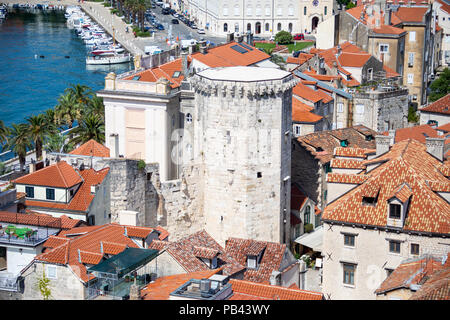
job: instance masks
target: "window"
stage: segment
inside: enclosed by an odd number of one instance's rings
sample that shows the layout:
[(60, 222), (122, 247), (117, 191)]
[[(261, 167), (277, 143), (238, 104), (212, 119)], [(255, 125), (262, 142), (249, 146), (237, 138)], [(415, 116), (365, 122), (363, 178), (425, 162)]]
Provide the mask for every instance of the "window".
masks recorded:
[(307, 15), (307, 8), (305, 5), (304, 10), (304, 15)]
[(343, 113), (343, 103), (337, 103), (337, 112), (339, 113)]
[(395, 269), (390, 269), (386, 268), (387, 277), (389, 277), (392, 273), (394, 270)]
[(409, 31), (409, 41), (414, 42), (415, 42), (416, 36), (416, 32), (414, 31)]
[(289, 23), (288, 28), (289, 32), (292, 32), (293, 28), (293, 24), (291, 23)]
[(228, 30), (228, 24), (226, 23), (224, 23), (223, 30), (225, 32), (229, 31)]
[(367, 73), (367, 77), (369, 81), (372, 80), (373, 80), (373, 68), (369, 68), (371, 69), (368, 69)]
[(181, 73), (180, 71), (175, 71), (172, 77), (172, 78), (176, 78), (180, 77)]
[(95, 216), (93, 215), (89, 215), (87, 221), (88, 225), (95, 225)]
[(238, 5), (234, 6), (234, 14), (235, 16), (239, 16), (240, 14), (240, 10)]
[(47, 277), (51, 279), (56, 279), (57, 277), (57, 271), (56, 266), (51, 265), (47, 265)]
[(309, 206), (307, 206), (305, 210), (304, 217), (304, 224), (307, 225), (305, 224), (310, 224), (311, 207)]
[(370, 205), (375, 206), (376, 204), (376, 198), (374, 197), (363, 197), (362, 201), (363, 205)]
[(357, 104), (356, 107), (356, 113), (359, 114), (364, 114), (364, 105), (360, 104)]
[(256, 14), (257, 16), (261, 16), (262, 12), (262, 10), (261, 6), (258, 5), (256, 8)]
[(413, 244), (412, 242), (411, 247), (411, 254), (414, 255), (419, 255), (419, 244)]
[(235, 23), (235, 32), (239, 32), (239, 24), (237, 23)]
[(256, 269), (256, 256), (247, 256), (247, 268)]
[(389, 251), (393, 253), (400, 253), (400, 247), (401, 243), (399, 241), (391, 240), (389, 242)]
[(251, 16), (252, 14), (252, 7), (251, 6), (247, 6), (247, 16)]
[(270, 16), (271, 12), (270, 8), (271, 7), (267, 6), (265, 8), (265, 14), (266, 16)]
[(27, 199), (28, 198), (34, 198), (34, 187), (30, 187), (26, 186), (25, 189)]
[(354, 247), (355, 245), (355, 235), (345, 234), (344, 235), (344, 245), (347, 246)]
[(55, 200), (55, 189), (51, 188), (46, 188), (46, 199), (49, 200)]
[(247, 31), (251, 31), (251, 25), (249, 22), (247, 25)]
[(294, 125), (294, 136), (296, 136), (296, 137), (301, 135), (301, 126), (299, 125)]
[(387, 44), (380, 44), (379, 47), (379, 52), (385, 54), (383, 53), (388, 53), (389, 49), (389, 45)]
[(394, 219), (400, 219), (401, 217), (401, 205), (397, 204), (390, 204), (389, 209), (389, 218)]
[(261, 178), (262, 176), (262, 172), (257, 172), (257, 178)]
[(269, 23), (266, 23), (265, 26), (265, 31), (268, 32), (270, 28), (270, 27)]
[(350, 285), (354, 285), (354, 277), (356, 266), (357, 265), (345, 263), (343, 265), (343, 283), (346, 284)]
[(226, 16), (228, 15), (228, 6), (225, 5), (223, 8), (223, 15)]
[(408, 53), (408, 67), (413, 67), (414, 63), (414, 53)]
[(327, 15), (327, 6), (324, 6), (324, 15)]
[(407, 77), (407, 83), (409, 84), (413, 84), (414, 80), (413, 82), (414, 78), (414, 74), (408, 74)]
[(192, 116), (189, 112), (186, 116), (186, 121), (189, 123), (193, 122), (192, 121)]
[(288, 14), (289, 16), (293, 16), (294, 14), (294, 8), (291, 4), (288, 8)]
[(278, 6), (277, 11), (277, 15), (280, 16), (283, 14), (283, 10), (281, 6)]
[(281, 23), (278, 23), (277, 28), (278, 31), (281, 31)]

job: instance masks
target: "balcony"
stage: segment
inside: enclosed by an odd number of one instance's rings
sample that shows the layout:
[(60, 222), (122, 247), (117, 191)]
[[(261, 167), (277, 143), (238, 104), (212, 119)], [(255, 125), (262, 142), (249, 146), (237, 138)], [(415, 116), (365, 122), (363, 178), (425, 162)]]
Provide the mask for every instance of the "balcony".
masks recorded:
[(50, 235), (56, 235), (59, 229), (51, 228), (45, 228), (41, 227), (33, 229), (26, 227), (18, 227), (14, 225), (8, 224), (0, 224), (0, 244), (18, 245), (25, 246), (31, 246), (33, 247), (47, 240)]
[(11, 273), (4, 272), (0, 272), (0, 290), (11, 291), (17, 292), (19, 289), (19, 284), (17, 280), (17, 277), (15, 276)]

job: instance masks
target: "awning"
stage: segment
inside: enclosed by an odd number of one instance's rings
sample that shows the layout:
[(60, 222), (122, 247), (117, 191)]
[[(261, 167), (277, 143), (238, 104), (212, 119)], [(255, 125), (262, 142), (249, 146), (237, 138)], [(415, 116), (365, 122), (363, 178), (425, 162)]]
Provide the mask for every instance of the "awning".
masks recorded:
[(318, 227), (311, 233), (306, 233), (294, 240), (295, 242), (312, 249), (315, 251), (320, 252), (322, 251), (323, 235), (323, 225), (322, 225)]
[(158, 250), (149, 249), (133, 248), (128, 248), (120, 253), (94, 266), (90, 267), (87, 271), (92, 272), (98, 276), (100, 274), (107, 274), (114, 275), (119, 278), (128, 273), (146, 264), (153, 259), (158, 256)]

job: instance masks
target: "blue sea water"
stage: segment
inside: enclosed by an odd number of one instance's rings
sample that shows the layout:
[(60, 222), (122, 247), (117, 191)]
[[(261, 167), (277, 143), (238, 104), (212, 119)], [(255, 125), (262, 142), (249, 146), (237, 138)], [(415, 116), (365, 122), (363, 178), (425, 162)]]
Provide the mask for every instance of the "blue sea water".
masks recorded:
[[(81, 84), (89, 86), (95, 91), (102, 89), (106, 74), (112, 71), (118, 74), (131, 70), (132, 63), (109, 66), (87, 66), (85, 62), (87, 51), (85, 44), (76, 34), (74, 30), (67, 28), (64, 11), (58, 10), (50, 11), (9, 9), (7, 20), (0, 21), (0, 118), (8, 127), (13, 123), (23, 123), (28, 116), (35, 115), (55, 106), (58, 98), (70, 84)], [(3, 156), (1, 160), (6, 160)]]

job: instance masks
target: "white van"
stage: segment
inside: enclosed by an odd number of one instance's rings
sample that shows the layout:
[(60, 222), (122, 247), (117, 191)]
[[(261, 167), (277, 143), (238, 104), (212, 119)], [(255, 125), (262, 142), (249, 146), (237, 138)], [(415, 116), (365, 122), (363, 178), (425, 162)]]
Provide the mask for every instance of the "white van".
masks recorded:
[(184, 49), (185, 49), (192, 45), (196, 45), (197, 44), (197, 40), (193, 39), (188, 39), (190, 40), (181, 40), (181, 48)]
[(157, 46), (145, 46), (144, 49), (145, 54), (154, 55), (154, 54), (158, 54), (163, 52), (163, 50)]

